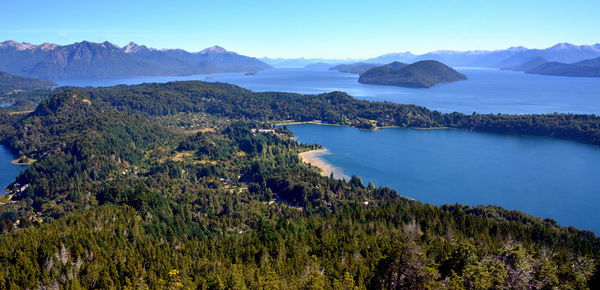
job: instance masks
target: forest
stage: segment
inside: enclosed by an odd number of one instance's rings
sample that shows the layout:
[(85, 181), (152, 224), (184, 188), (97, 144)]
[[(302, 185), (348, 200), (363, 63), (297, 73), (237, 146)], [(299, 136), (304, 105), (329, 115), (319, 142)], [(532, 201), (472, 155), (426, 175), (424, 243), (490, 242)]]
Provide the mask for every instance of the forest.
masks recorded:
[(383, 102), (373, 102), (358, 100), (341, 91), (315, 95), (306, 95), (276, 92), (256, 93), (227, 83), (210, 83), (195, 81), (159, 84), (146, 84), (131, 86), (119, 86), (104, 88), (87, 88), (83, 89), (90, 97), (109, 104), (118, 110), (158, 117), (158, 119), (171, 119), (176, 115), (182, 118), (184, 113), (189, 117), (181, 123), (194, 123), (191, 117), (203, 114), (235, 120), (250, 120), (277, 123), (283, 121), (319, 121), (324, 123), (346, 125), (369, 129), (386, 126), (395, 126), (409, 128), (452, 128), (494, 133), (542, 136), (565, 139), (600, 146), (600, 117), (595, 115), (573, 114), (532, 114), (528, 115), (482, 114), (442, 113), (418, 106)]
[(297, 143), (286, 127), (273, 128), (273, 123), (287, 120), (324, 122), (370, 128), (381, 126), (424, 127), (448, 127), (491, 132), (548, 136), (598, 144), (599, 120), (597, 116), (556, 114), (527, 116), (443, 114), (417, 106), (359, 101), (341, 92), (311, 96), (283, 93), (255, 93), (224, 83), (178, 82), (104, 88), (62, 88), (42, 100), (31, 113), (13, 114), (0, 111), (0, 136), (2, 143), (18, 155), (38, 160), (19, 175), (0, 201), (0, 289), (47, 288), (84, 289), (126, 288), (131, 289), (413, 289), (552, 289), (556, 288), (593, 289), (600, 287), (600, 241), (592, 232), (557, 225), (555, 221), (491, 206), (472, 207), (458, 204), (434, 206), (411, 200), (389, 188), (366, 184), (356, 175), (345, 181), (321, 176), (317, 168), (302, 163), (297, 154), (320, 146)]

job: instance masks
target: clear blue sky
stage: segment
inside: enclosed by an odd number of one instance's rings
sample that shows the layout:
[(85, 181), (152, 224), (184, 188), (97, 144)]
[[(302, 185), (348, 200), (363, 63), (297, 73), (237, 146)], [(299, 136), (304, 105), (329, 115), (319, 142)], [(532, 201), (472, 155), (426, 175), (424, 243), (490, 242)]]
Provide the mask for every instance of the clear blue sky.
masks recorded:
[(0, 0), (0, 39), (36, 43), (50, 42), (64, 44), (85, 40), (98, 42), (107, 40), (122, 46), (131, 41), (159, 48), (181, 48), (191, 51), (197, 51), (212, 45), (220, 45), (230, 50), (251, 56), (288, 57), (361, 58), (375, 56), (391, 52), (408, 51), (419, 53), (441, 49), (465, 50), (480, 49), (497, 49), (520, 45), (537, 48), (547, 47), (560, 42), (569, 42), (577, 44), (591, 44), (600, 42), (600, 0), (475, 0), (358, 1), (319, 0), (235, 1), (231, 0), (195, 1), (150, 1), (106, 0), (102, 1), (30, 0)]

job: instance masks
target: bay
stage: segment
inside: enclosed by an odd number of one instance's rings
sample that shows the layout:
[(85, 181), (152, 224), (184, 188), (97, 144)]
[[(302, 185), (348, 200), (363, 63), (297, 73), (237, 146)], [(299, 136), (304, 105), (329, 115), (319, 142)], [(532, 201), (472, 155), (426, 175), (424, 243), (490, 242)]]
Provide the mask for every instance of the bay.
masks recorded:
[(371, 182), (379, 186), (389, 186), (404, 196), (436, 205), (460, 203), (470, 205), (496, 205), (544, 218), (549, 217), (566, 226), (570, 225), (600, 233), (600, 148), (569, 141), (540, 137), (479, 133), (460, 130), (424, 130), (393, 128), (371, 131), (341, 126), (329, 126), (303, 124), (286, 126), (298, 137), (299, 142), (323, 144), (329, 152), (321, 156), (323, 160), (342, 170), (345, 175), (359, 175), (365, 183)]
[(16, 158), (12, 153), (12, 152), (5, 147), (0, 145), (0, 195), (6, 193), (5, 189), (8, 185), (14, 181), (16, 176), (23, 170), (27, 168), (27, 166), (13, 164), (10, 162)]

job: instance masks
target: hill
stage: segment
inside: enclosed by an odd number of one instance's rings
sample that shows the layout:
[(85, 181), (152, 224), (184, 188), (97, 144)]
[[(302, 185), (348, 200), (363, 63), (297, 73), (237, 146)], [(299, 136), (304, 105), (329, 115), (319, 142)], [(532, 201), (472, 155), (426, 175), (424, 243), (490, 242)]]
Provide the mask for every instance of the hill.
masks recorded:
[(540, 56), (537, 56), (519, 65), (510, 66), (501, 68), (501, 69), (505, 70), (522, 71), (526, 71), (541, 65), (548, 62), (546, 59)]
[(360, 75), (359, 82), (367, 84), (392, 85), (413, 88), (429, 88), (441, 83), (454, 82), (468, 79), (464, 75), (441, 63), (436, 61), (428, 60), (430, 61), (421, 61), (408, 65), (401, 63), (393, 63), (379, 67), (374, 68), (367, 71)]
[(580, 77), (600, 77), (600, 57), (569, 64), (556, 62), (548, 62), (532, 68), (526, 71), (526, 73), (534, 74), (551, 75), (559, 76)]
[(49, 89), (58, 85), (51, 81), (39, 79), (28, 78), (18, 77), (4, 72), (0, 72), (0, 95), (3, 94), (18, 91), (32, 90), (45, 89)]
[(131, 43), (122, 48), (109, 42), (97, 43), (85, 41), (63, 46), (52, 44), (36, 45), (11, 41), (0, 42), (0, 69), (15, 75), (51, 79), (93, 78), (139, 76), (183, 75), (207, 73), (256, 71), (269, 68), (270, 66), (254, 58), (239, 55), (219, 47), (209, 48), (196, 53), (190, 53), (180, 49), (166, 50), (152, 49), (142, 45)]
[(379, 64), (370, 63), (358, 62), (356, 63), (346, 64), (342, 64), (331, 67), (330, 70), (336, 70), (342, 72), (348, 73), (359, 74), (359, 75), (373, 68), (380, 66)]

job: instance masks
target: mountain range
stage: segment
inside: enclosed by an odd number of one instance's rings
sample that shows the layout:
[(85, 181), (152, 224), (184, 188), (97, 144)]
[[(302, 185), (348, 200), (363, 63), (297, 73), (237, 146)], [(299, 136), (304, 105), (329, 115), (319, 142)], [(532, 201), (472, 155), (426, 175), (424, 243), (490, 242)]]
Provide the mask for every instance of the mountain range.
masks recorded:
[(551, 75), (563, 76), (578, 77), (600, 77), (600, 57), (572, 63), (551, 62), (547, 62), (537, 66), (525, 70), (526, 73), (534, 74)]
[(478, 67), (503, 68), (520, 65), (536, 57), (541, 57), (550, 62), (558, 62), (571, 63), (593, 58), (600, 57), (600, 43), (592, 45), (576, 45), (568, 43), (560, 43), (544, 49), (531, 49), (521, 46), (498, 50), (477, 50), (467, 51), (441, 50), (420, 54), (414, 54), (410, 52), (404, 52), (390, 53), (367, 59), (354, 59), (350, 60), (330, 59), (277, 59), (277, 61), (271, 62), (272, 59), (262, 59), (268, 63), (275, 66), (290, 65), (303, 66), (311, 62), (322, 62), (334, 64), (345, 64), (357, 62), (362, 62), (378, 64), (385, 64), (395, 62), (411, 63), (423, 60), (435, 60), (446, 64), (453, 67)]
[(564, 62), (568, 63), (580, 61), (597, 57), (600, 57), (600, 43), (592, 45), (575, 45), (567, 43), (560, 43), (545, 49), (529, 49), (521, 46), (517, 47), (511, 47), (507, 49), (490, 51), (486, 50), (463, 51), (441, 50), (427, 53), (420, 55), (415, 55), (409, 52), (388, 54), (366, 60), (366, 62), (375, 63), (387, 63), (395, 61), (404, 62), (413, 62), (423, 60), (434, 60), (439, 61), (454, 67), (460, 66), (467, 67), (486, 67), (499, 68), (520, 65), (536, 57), (542, 57), (548, 61)]
[(271, 68), (271, 66), (255, 58), (241, 55), (218, 46), (211, 47), (198, 52), (190, 52), (180, 49), (156, 49), (141, 45), (132, 42), (123, 47), (107, 42), (97, 43), (86, 41), (79, 42), (67, 45), (61, 45), (46, 43), (38, 45), (13, 41), (0, 42), (0, 70), (19, 76), (52, 79), (94, 78), (138, 76), (182, 75), (229, 72), (254, 72), (260, 70)]

